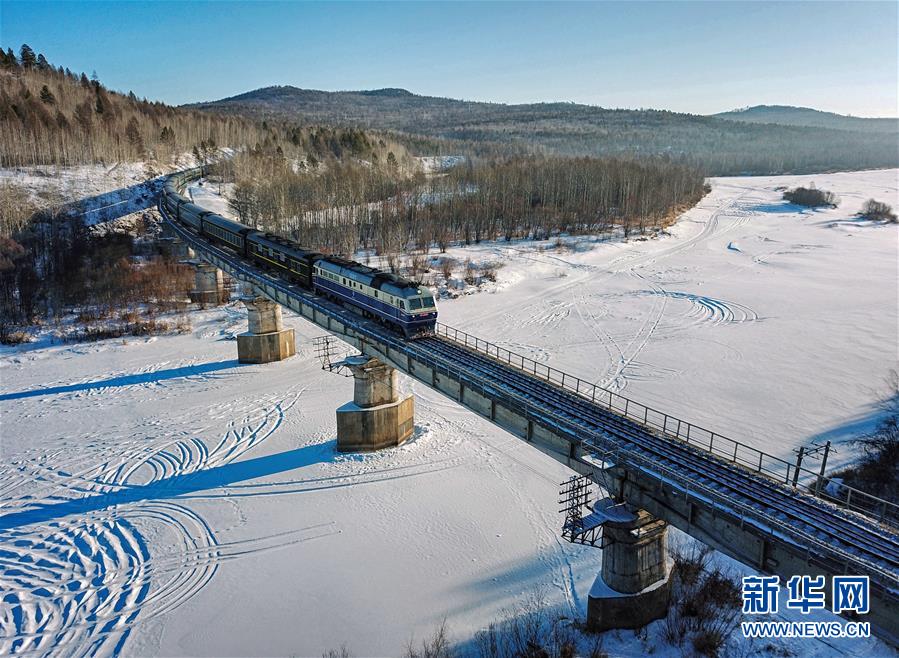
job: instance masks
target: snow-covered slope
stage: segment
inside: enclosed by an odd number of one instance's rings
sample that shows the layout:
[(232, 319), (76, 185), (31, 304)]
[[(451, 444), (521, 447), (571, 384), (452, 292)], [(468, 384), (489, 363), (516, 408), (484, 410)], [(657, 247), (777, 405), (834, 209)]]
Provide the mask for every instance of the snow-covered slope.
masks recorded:
[[(557, 485), (570, 474), (561, 465), (418, 383), (405, 382), (416, 395), (416, 434), (406, 446), (367, 456), (335, 454), (335, 408), (352, 397), (352, 380), (321, 371), (310, 341), (323, 331), (296, 317), (285, 318), (297, 331), (298, 358), (262, 366), (237, 364), (233, 335), (246, 328), (245, 310), (238, 303), (194, 314), (192, 335), (78, 345), (0, 349), (2, 441), (0, 544), (0, 653), (104, 655), (316, 655), (344, 644), (356, 655), (399, 655), (411, 637), (424, 638), (445, 618), (455, 640), (463, 641), (540, 586), (547, 591), (547, 603), (580, 618), (601, 557), (599, 551), (560, 541)], [(575, 240), (572, 251), (538, 250), (534, 243), (482, 245), (456, 254), (507, 261), (494, 292), (461, 297), (441, 305), (442, 320), (780, 454), (818, 435), (868, 419), (881, 380), (896, 363), (896, 227), (866, 225), (851, 216), (869, 196), (899, 206), (895, 171), (814, 176), (815, 183), (843, 197), (838, 210), (806, 211), (782, 204), (775, 187), (809, 181), (809, 177), (715, 179), (712, 193), (661, 239), (620, 244)], [(884, 655), (888, 650), (876, 641), (801, 644), (803, 655)], [(614, 655), (644, 655), (648, 645), (629, 632), (610, 635), (604, 648)], [(656, 644), (656, 655), (679, 655)]]

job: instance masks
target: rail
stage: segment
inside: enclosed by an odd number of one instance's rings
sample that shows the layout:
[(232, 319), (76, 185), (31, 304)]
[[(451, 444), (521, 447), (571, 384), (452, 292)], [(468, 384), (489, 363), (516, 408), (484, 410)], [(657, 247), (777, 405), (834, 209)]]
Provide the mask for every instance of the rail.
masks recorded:
[[(899, 505), (837, 481), (833, 478), (797, 465), (748, 445), (653, 408), (565, 372), (549, 366), (453, 327), (437, 323), (436, 334), (557, 386), (658, 433), (664, 437), (684, 442), (735, 465), (743, 467), (782, 483), (796, 487), (801, 481), (808, 493), (834, 504), (861, 513), (885, 523), (899, 523)], [(175, 184), (198, 178), (203, 174), (200, 167), (174, 174)]]
[[(543, 418), (552, 419), (555, 426), (576, 441), (584, 442), (591, 452), (612, 454), (635, 467), (640, 465), (659, 476), (680, 484), (688, 494), (714, 501), (721, 498), (720, 492), (663, 464), (620, 446), (603, 446), (610, 441), (584, 422), (563, 417), (548, 409), (542, 409), (535, 414), (529, 411), (532, 402), (510, 392), (499, 393), (493, 385), (484, 382), (456, 364), (420, 348), (415, 341), (406, 341), (366, 322), (351, 326), (362, 340), (368, 339), (401, 352), (413, 353), (439, 371), (454, 376), (468, 386), (473, 386), (485, 395), (490, 394), (504, 398), (536, 420)], [(795, 540), (801, 540), (806, 548), (806, 560), (834, 569), (853, 562), (860, 571), (884, 580), (889, 588), (897, 587), (896, 574), (863, 560), (850, 552), (793, 525), (774, 515), (742, 501), (728, 499), (720, 503), (737, 515), (742, 522), (754, 523), (764, 532), (780, 538), (791, 537)], [(266, 274), (214, 245), (191, 234), (175, 222), (171, 222), (174, 229), (184, 240), (212, 258), (216, 265), (231, 270), (232, 275), (240, 275), (249, 280), (257, 280), (265, 287), (276, 289), (295, 301), (308, 305), (324, 315), (345, 323), (349, 319), (347, 311), (337, 309), (309, 293), (301, 292), (279, 279)], [(817, 546), (821, 553), (818, 557), (812, 550), (811, 546)], [(836, 557), (837, 563), (829, 562), (825, 555)], [(356, 322), (362, 318), (352, 317)]]
[(442, 323), (438, 323), (436, 329), (438, 335), (580, 396), (614, 413), (627, 418), (666, 437), (684, 442), (732, 463), (786, 484), (802, 481), (812, 495), (885, 522), (899, 522), (899, 505), (841, 483), (820, 473), (799, 467), (781, 458), (630, 399), (612, 391)]

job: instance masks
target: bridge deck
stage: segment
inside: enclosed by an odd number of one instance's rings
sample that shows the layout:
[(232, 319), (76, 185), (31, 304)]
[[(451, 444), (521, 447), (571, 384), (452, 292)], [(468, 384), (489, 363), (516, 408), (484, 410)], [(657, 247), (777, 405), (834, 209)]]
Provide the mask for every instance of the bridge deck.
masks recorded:
[[(899, 595), (899, 533), (892, 527), (838, 506), (657, 431), (528, 372), (442, 336), (409, 341), (375, 323), (259, 269), (233, 253), (211, 244), (173, 222), (173, 229), (203, 257), (238, 278), (253, 282), (275, 301), (289, 306), (332, 333), (338, 334), (372, 356), (381, 356), (430, 385), (437, 385), (401, 362), (426, 364), (434, 377), (438, 373), (458, 382), (459, 400), (464, 403), (464, 389), (475, 390), (482, 396), (561, 436), (571, 444), (564, 461), (569, 464), (574, 457), (593, 469), (598, 454), (602, 460), (656, 482), (658, 486), (677, 489), (687, 497), (755, 529), (771, 541), (788, 544), (810, 564), (819, 564), (830, 573), (868, 574), (881, 594), (895, 600)], [(478, 412), (493, 418), (495, 409), (489, 413)]]

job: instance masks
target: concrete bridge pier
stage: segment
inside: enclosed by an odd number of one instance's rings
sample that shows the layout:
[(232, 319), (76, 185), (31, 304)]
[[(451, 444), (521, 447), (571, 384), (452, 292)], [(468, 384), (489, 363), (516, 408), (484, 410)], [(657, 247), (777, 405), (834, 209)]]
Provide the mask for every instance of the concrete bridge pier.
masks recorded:
[(266, 298), (252, 294), (241, 295), (241, 301), (246, 305), (248, 313), (248, 332), (237, 335), (238, 361), (242, 363), (266, 363), (284, 360), (296, 354), (295, 334), (294, 329), (283, 327), (281, 305)]
[(164, 256), (177, 260), (195, 259), (196, 255), (193, 249), (184, 242), (168, 222), (162, 222), (161, 229), (157, 243), (160, 253)]
[(195, 252), (185, 243), (176, 237), (162, 237), (157, 240), (160, 253), (164, 256), (176, 260), (184, 260), (196, 258)]
[(337, 449), (342, 452), (371, 451), (401, 444), (411, 436), (414, 428), (414, 399), (410, 395), (401, 400), (398, 387), (398, 376), (396, 370), (376, 359), (362, 355), (348, 358), (343, 362), (354, 374), (354, 400), (337, 409)]
[(195, 280), (195, 288), (189, 292), (190, 301), (203, 305), (219, 305), (225, 298), (223, 275), (222, 271), (213, 265), (200, 262), (195, 265), (196, 269)]
[(667, 550), (667, 523), (640, 509), (630, 511), (622, 511), (608, 518), (603, 524), (602, 568), (588, 596), (587, 627), (597, 632), (613, 629), (636, 629), (667, 615), (670, 592), (670, 568)]

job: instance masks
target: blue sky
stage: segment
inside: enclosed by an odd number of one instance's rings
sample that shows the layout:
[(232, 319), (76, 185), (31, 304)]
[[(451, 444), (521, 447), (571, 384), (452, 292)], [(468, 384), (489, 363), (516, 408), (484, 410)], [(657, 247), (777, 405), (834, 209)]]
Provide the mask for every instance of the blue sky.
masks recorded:
[(659, 2), (533, 3), (177, 2), (22, 2), (0, 0), (0, 45), (17, 49), (24, 41), (56, 63), (90, 74), (94, 69), (107, 86), (175, 104), (215, 99), (274, 84), (333, 90), (402, 87), (417, 93), (496, 102), (571, 101), (611, 107), (652, 107), (705, 114), (754, 104), (792, 104), (863, 116), (897, 116), (897, 2)]

